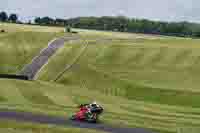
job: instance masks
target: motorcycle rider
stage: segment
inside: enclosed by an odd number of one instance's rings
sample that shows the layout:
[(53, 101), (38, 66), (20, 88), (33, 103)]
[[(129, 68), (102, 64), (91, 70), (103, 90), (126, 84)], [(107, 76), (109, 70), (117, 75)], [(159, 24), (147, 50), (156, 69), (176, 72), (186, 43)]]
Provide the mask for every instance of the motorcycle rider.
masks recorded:
[(79, 106), (80, 110), (81, 111), (77, 112), (76, 116), (77, 114), (77, 116), (80, 120), (85, 119), (85, 116), (87, 115), (84, 115), (88, 113), (88, 108), (86, 104), (85, 105), (81, 105)]
[(95, 102), (97, 101), (95, 101), (90, 104), (86, 105), (87, 110), (88, 109), (86, 113), (85, 111), (85, 113), (88, 118), (92, 118), (93, 116), (93, 112), (95, 112), (95, 109), (100, 106)]
[(95, 123), (98, 118), (98, 115), (102, 113), (103, 112), (103, 108), (95, 102), (90, 103), (92, 104), (82, 104), (79, 106), (79, 110), (76, 114), (71, 117), (72, 120), (86, 120), (92, 122), (94, 121)]
[(90, 104), (82, 104), (81, 103), (80, 108), (87, 108), (89, 112), (93, 112), (91, 111), (94, 110), (94, 109), (99, 107), (99, 106), (95, 100), (94, 102), (93, 102)]

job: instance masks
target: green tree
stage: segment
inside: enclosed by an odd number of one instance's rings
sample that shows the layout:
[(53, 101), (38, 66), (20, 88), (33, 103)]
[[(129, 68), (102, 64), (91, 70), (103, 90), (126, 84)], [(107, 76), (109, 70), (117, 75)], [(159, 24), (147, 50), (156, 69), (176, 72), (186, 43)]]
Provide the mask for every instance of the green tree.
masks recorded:
[(9, 18), (8, 19), (10, 22), (15, 23), (18, 21), (18, 17), (17, 14), (10, 14)]
[(6, 12), (0, 12), (0, 21), (5, 22), (8, 20), (8, 16)]
[(41, 24), (41, 18), (40, 17), (36, 17), (34, 20), (35, 23), (37, 24)]

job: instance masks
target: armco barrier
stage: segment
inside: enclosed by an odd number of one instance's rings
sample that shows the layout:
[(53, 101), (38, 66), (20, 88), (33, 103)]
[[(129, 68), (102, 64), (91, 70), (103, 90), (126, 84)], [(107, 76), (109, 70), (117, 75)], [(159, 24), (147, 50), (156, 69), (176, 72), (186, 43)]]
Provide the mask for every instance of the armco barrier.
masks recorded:
[(25, 80), (29, 80), (28, 76), (22, 75), (16, 75), (4, 74), (0, 74), (0, 78), (13, 79)]

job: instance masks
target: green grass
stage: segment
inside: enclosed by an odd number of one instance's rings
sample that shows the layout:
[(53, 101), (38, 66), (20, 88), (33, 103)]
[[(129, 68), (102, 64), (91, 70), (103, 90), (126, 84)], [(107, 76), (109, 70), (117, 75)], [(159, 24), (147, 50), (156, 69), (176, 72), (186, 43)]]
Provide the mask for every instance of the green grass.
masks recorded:
[(55, 32), (63, 32), (64, 30), (64, 28), (60, 27), (54, 27), (42, 26), (26, 25), (20, 24), (4, 23), (0, 23), (0, 29), (4, 29), (7, 32), (28, 32), (26, 31), (31, 32), (44, 32), (48, 33)]
[[(131, 99), (127, 99), (122, 97), (103, 94), (98, 91), (89, 89), (84, 86), (69, 86), (46, 82), (38, 81), (33, 82), (27, 81), (4, 80), (0, 80), (1, 85), (0, 90), (1, 97), (3, 97), (8, 100), (0, 102), (0, 108), (6, 108), (21, 111), (25, 111), (66, 117), (66, 119), (76, 111), (76, 107), (78, 104), (91, 102), (91, 101), (95, 100), (104, 106), (105, 112), (101, 119), (103, 122), (111, 124), (124, 126), (137, 127), (149, 128), (153, 130), (157, 130), (163, 133), (170, 132), (176, 132), (177, 128), (187, 127), (191, 127), (196, 128), (200, 126), (200, 108), (195, 108), (187, 106), (183, 106), (175, 105), (177, 106), (156, 103)], [(28, 95), (25, 96), (21, 90), (28, 88), (30, 90)], [(41, 97), (37, 95), (39, 92), (43, 97), (43, 102), (37, 103), (35, 101), (40, 101)], [(12, 90), (13, 92), (11, 95), (9, 91), (4, 90)], [(53, 104), (46, 101), (53, 101)], [(31, 93), (34, 92), (38, 91), (38, 93)], [(34, 99), (31, 98), (34, 97)]]
[[(176, 133), (183, 128), (186, 130), (191, 128), (196, 130), (200, 125), (200, 107), (199, 102), (200, 98), (199, 89), (200, 81), (199, 77), (200, 57), (199, 51), (200, 47), (200, 40), (197, 39), (157, 36), (137, 34), (91, 31), (86, 30), (74, 29), (79, 32), (82, 39), (90, 42), (86, 48), (86, 51), (82, 52), (85, 47), (82, 42), (74, 44), (66, 44), (64, 48), (59, 50), (50, 60), (46, 66), (42, 69), (38, 75), (39, 81), (30, 82), (10, 80), (0, 80), (0, 108), (7, 108), (22, 111), (26, 111), (66, 117), (71, 115), (75, 111), (78, 104), (90, 102), (95, 100), (105, 107), (105, 112), (102, 118), (103, 122), (116, 125), (147, 128), (164, 133)], [(48, 38), (59, 35), (57, 33), (39, 32), (36, 30), (44, 27), (29, 27), (30, 32), (24, 31), (20, 28), (11, 31), (5, 35), (1, 35), (0, 47), (7, 49), (0, 61), (9, 65), (13, 63), (17, 66), (22, 66), (36, 54), (46, 43), (38, 43), (37, 48), (34, 50), (32, 42), (47, 42)], [(8, 54), (19, 55), (26, 45), (30, 50), (20, 56), (24, 58), (13, 59), (14, 55), (8, 59)], [(72, 65), (56, 83), (52, 80), (67, 67)], [(24, 46), (18, 48), (18, 52), (13, 52), (20, 40)], [(74, 62), (81, 53), (80, 59)], [(5, 47), (11, 45), (11, 49)], [(18, 27), (18, 24), (12, 27)], [(37, 35), (42, 36), (39, 39)], [(94, 40), (102, 40), (97, 42)]]
[[(187, 125), (193, 125), (194, 127), (198, 125), (196, 119), (193, 119), (191, 115), (195, 115), (199, 117), (199, 111), (195, 112), (189, 112), (194, 109), (199, 109), (200, 92), (199, 87), (200, 80), (199, 79), (199, 44), (200, 40), (187, 38), (188, 39), (159, 36), (154, 36), (117, 33), (110, 33), (94, 31), (89, 31), (81, 30), (80, 33), (85, 40), (100, 40), (112, 38), (112, 41), (94, 43), (90, 43), (78, 62), (75, 63), (72, 68), (67, 71), (57, 82), (67, 86), (79, 86), (83, 88), (87, 88), (90, 91), (97, 91), (100, 95), (104, 95), (108, 97), (114, 96), (118, 99), (126, 99), (126, 103), (117, 102), (120, 107), (116, 112), (112, 111), (112, 115), (105, 114), (107, 118), (112, 117), (112, 119), (106, 121), (113, 123), (113, 121), (119, 117), (113, 115), (113, 114), (121, 112), (123, 109), (127, 111), (123, 118), (120, 117), (121, 121), (127, 125), (133, 126), (146, 127), (166, 131), (174, 131)], [(80, 52), (79, 48), (82, 44), (77, 44), (76, 46), (68, 45), (52, 58), (48, 65), (45, 66), (41, 72), (39, 78), (41, 80), (50, 81), (59, 73), (58, 69), (54, 70), (56, 66), (61, 72), (66, 65), (70, 63)], [(138, 105), (133, 104), (127, 104), (133, 101), (142, 102), (144, 108), (146, 108), (149, 104), (158, 105), (146, 110), (137, 110)], [(188, 113), (182, 110), (177, 112), (176, 108), (188, 108)], [(72, 47), (77, 50), (70, 51), (64, 50)], [(169, 107), (168, 109), (164, 108), (156, 110), (161, 107)], [(184, 118), (192, 120), (187, 122), (186, 122)], [(84, 93), (85, 91), (80, 91), (78, 88), (78, 92)], [(182, 115), (180, 116), (175, 113), (182, 113)], [(169, 110), (172, 111), (169, 116)], [(83, 101), (81, 97), (79, 101)], [(58, 55), (63, 55), (62, 58)], [(74, 55), (72, 57), (67, 55)], [(128, 122), (124, 122), (125, 119)]]
[(37, 90), (32, 90), (34, 89), (30, 90), (31, 89), (27, 88), (23, 87), (25, 88), (20, 88), (20, 91), (24, 98), (33, 103), (40, 104), (54, 105), (54, 102), (47, 97), (49, 96), (45, 96), (42, 92)]
[(1, 120), (0, 123), (0, 132), (7, 133), (73, 133), (104, 133), (102, 132), (93, 130), (85, 129), (74, 128), (66, 126), (60, 127), (55, 126), (51, 125), (46, 125), (23, 122), (20, 123), (16, 121), (5, 120)]
[[(68, 85), (77, 85), (81, 86), (83, 85), (92, 90), (98, 90), (108, 95), (113, 95), (125, 97), (125, 98), (139, 100), (172, 105), (178, 105), (195, 107), (199, 107), (199, 88), (198, 90), (199, 82), (198, 69), (189, 69), (197, 67), (195, 63), (192, 67), (191, 63), (194, 58), (198, 58), (199, 54), (196, 45), (197, 40), (179, 38), (174, 42), (180, 43), (186, 41), (191, 41), (191, 46), (187, 48), (178, 48), (178, 46), (161, 47), (159, 40), (156, 45), (151, 44), (152, 40), (147, 39), (143, 42), (136, 45), (132, 44), (127, 46), (127, 42), (110, 42), (104, 45), (100, 43), (95, 45), (89, 45), (86, 51), (78, 62), (68, 71), (64, 75), (58, 82)], [(39, 77), (42, 80), (52, 80), (56, 74), (57, 74), (68, 64), (70, 64), (70, 60), (80, 53), (80, 50), (65, 52), (67, 48), (73, 47), (70, 45), (63, 49), (51, 60)], [(74, 48), (82, 46), (80, 44), (73, 46)], [(173, 40), (166, 39), (168, 43)], [(67, 53), (72, 54), (74, 57), (69, 56)], [(129, 39), (128, 45), (132, 43)], [(55, 66), (59, 69), (54, 70)], [(61, 56), (63, 52), (62, 59)]]
[[(2, 28), (6, 30), (8, 29), (9, 30), (5, 33), (1, 33), (0, 36), (0, 57), (1, 55), (0, 62), (0, 73), (6, 74), (11, 73), (13, 74), (20, 71), (24, 65), (30, 63), (34, 56), (38, 55), (40, 51), (41, 50), (46, 47), (47, 47), (48, 42), (59, 36), (63, 36), (64, 34), (60, 32), (57, 31), (59, 30), (54, 30), (50, 28), (49, 32), (45, 32), (41, 29), (44, 29), (45, 31), (45, 27), (38, 28), (37, 26), (28, 26), (22, 25), (8, 24), (0, 23), (0, 29)], [(37, 30), (32, 30), (34, 29), (39, 29)]]
[[(48, 81), (54, 80), (56, 75), (61, 72), (61, 70), (65, 69), (65, 67), (67, 67), (71, 65), (77, 57), (84, 47), (85, 46), (78, 44), (80, 43), (74, 44), (67, 44), (67, 42), (65, 47), (57, 51), (57, 53), (49, 60), (48, 65), (50, 67), (44, 67), (38, 75), (39, 79), (41, 76), (43, 80)], [(55, 57), (57, 58), (54, 58)], [(53, 70), (55, 71), (52, 71)]]

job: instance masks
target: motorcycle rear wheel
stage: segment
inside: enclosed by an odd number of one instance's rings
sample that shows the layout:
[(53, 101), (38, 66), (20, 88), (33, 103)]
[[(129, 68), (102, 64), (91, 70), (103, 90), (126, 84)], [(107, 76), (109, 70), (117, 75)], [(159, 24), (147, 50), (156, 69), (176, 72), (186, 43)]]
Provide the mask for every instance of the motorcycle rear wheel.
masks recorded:
[(76, 120), (76, 115), (72, 115), (70, 118), (70, 120)]

